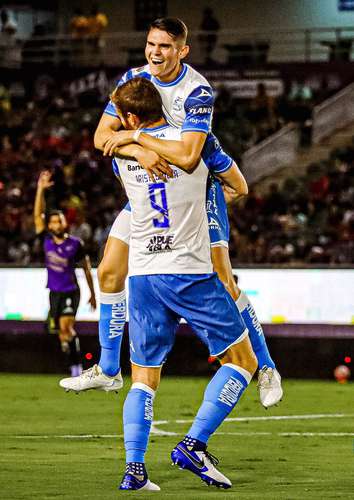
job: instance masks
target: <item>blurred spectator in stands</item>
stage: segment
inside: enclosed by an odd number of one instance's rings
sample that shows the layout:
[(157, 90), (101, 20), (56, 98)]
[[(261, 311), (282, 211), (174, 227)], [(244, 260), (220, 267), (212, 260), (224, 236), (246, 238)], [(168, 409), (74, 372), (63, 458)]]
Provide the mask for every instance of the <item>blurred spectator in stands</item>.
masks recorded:
[(217, 41), (218, 37), (217, 33), (220, 28), (220, 25), (213, 12), (212, 8), (205, 8), (203, 12), (203, 17), (200, 26), (200, 31), (206, 32), (199, 35), (199, 40), (204, 62), (207, 65), (211, 65), (215, 62), (212, 57)]
[(21, 53), (16, 36), (17, 30), (17, 25), (15, 21), (11, 18), (7, 10), (3, 9), (0, 15), (1, 20), (0, 41), (0, 66), (9, 67), (16, 67), (20, 65), (21, 59)]
[(11, 110), (11, 101), (10, 94), (8, 90), (5, 86), (0, 83), (0, 120), (2, 121), (3, 117), (5, 120)]
[(92, 229), (90, 225), (86, 220), (84, 211), (82, 208), (81, 210), (77, 210), (76, 215), (74, 222), (70, 226), (70, 234), (79, 238), (82, 239), (85, 244), (86, 248), (92, 237)]
[(101, 13), (97, 4), (95, 4), (92, 9), (90, 16), (88, 18), (88, 35), (90, 39), (93, 43), (93, 46), (97, 49), (102, 49), (104, 46), (104, 41), (101, 36), (103, 31), (107, 27), (108, 23), (108, 19), (106, 15), (102, 11)]
[(275, 110), (275, 102), (273, 97), (268, 94), (264, 83), (258, 83), (256, 96), (250, 101), (250, 110), (248, 114), (255, 127), (256, 137), (254, 142), (259, 142), (275, 131), (277, 127), (277, 122)]
[(69, 29), (72, 36), (76, 39), (81, 39), (87, 36), (89, 32), (89, 24), (88, 17), (84, 15), (81, 9), (77, 8), (74, 12), (74, 14), (69, 23)]
[(274, 182), (269, 185), (269, 190), (264, 202), (263, 206), (263, 210), (265, 214), (269, 215), (270, 214), (282, 214), (286, 213), (287, 209), (287, 201), (282, 193), (279, 189), (279, 187), (277, 183)]

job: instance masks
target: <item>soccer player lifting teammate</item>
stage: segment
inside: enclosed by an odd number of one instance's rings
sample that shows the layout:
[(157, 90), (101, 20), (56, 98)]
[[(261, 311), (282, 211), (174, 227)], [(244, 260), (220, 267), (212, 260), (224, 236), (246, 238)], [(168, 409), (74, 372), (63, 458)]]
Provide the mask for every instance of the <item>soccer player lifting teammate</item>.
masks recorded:
[(76, 264), (81, 262), (90, 292), (89, 302), (92, 308), (96, 309), (96, 302), (89, 256), (85, 253), (82, 241), (78, 238), (67, 234), (67, 224), (64, 214), (58, 210), (54, 210), (46, 214), (45, 191), (53, 185), (50, 171), (42, 171), (38, 180), (34, 208), (34, 219), (36, 234), (42, 238), (45, 257), (45, 265), (47, 269), (50, 306), (50, 316), (55, 322), (58, 332), (62, 351), (67, 355), (72, 377), (79, 376), (82, 371), (80, 347), (79, 339), (74, 329), (75, 316), (79, 305), (80, 297), (80, 291), (75, 273)]
[[(182, 62), (189, 52), (187, 41), (187, 28), (181, 20), (174, 18), (162, 18), (152, 23), (148, 32), (145, 53), (148, 62), (147, 66), (129, 70), (122, 78), (118, 86), (132, 78), (139, 76), (151, 80), (161, 95), (164, 114), (169, 123), (182, 129), (181, 140), (165, 140), (137, 130), (120, 131), (121, 121), (112, 102), (107, 105), (95, 133), (95, 146), (103, 151), (105, 155), (124, 154), (120, 148), (131, 143), (138, 147), (135, 151), (135, 157), (151, 178), (155, 175), (162, 179), (171, 175), (170, 163), (184, 169), (197, 165), (202, 152), (213, 147), (217, 140), (211, 132), (211, 125), (214, 99), (212, 89), (206, 79), (190, 66)], [(124, 317), (121, 313), (121, 326), (119, 331), (110, 330), (113, 309), (123, 311), (125, 307), (125, 281), (127, 273), (130, 236), (130, 209), (129, 204), (118, 216), (112, 227), (98, 271), (98, 275), (101, 293), (99, 331), (101, 350), (101, 356), (98, 366), (93, 367), (95, 377), (90, 372), (80, 378), (67, 383), (66, 388), (79, 391), (94, 388), (113, 390), (115, 384), (114, 379), (120, 368), (119, 359), (121, 336), (124, 326)], [(279, 402), (282, 396), (281, 379), (268, 350), (262, 328), (247, 295), (238, 288), (233, 277), (228, 251), (229, 229), (225, 199), (220, 183), (211, 175), (208, 182), (207, 206), (213, 267), (235, 301), (250, 334), (250, 340), (258, 361), (260, 398), (263, 406), (269, 407)]]
[[(161, 369), (173, 345), (180, 319), (185, 318), (199, 338), (207, 345), (210, 355), (218, 357), (222, 365), (209, 383), (197, 415), (185, 438), (175, 446), (171, 454), (172, 462), (195, 474), (208, 484), (223, 488), (231, 488), (231, 481), (216, 469), (217, 461), (207, 450), (207, 441), (236, 405), (251, 379), (257, 367), (257, 361), (250, 343), (247, 329), (233, 299), (214, 272), (211, 260), (208, 221), (206, 210), (206, 188), (209, 171), (218, 176), (235, 191), (245, 192), (245, 182), (236, 164), (214, 143), (213, 148), (204, 149), (197, 164), (184, 169), (171, 165), (173, 175), (169, 182), (162, 182), (158, 179), (152, 182), (136, 161), (114, 158), (114, 173), (121, 178), (131, 205), (131, 230), (129, 260), (129, 335), (132, 370), (132, 385), (124, 404), (123, 415), (126, 458), (126, 470), (120, 486), (120, 490), (159, 490), (158, 486), (149, 480), (145, 466), (145, 456), (153, 415), (154, 397), (160, 381)], [(149, 136), (179, 142), (182, 136), (181, 130), (168, 125), (163, 115), (160, 94), (151, 82), (144, 78), (133, 78), (117, 88), (111, 97), (124, 127), (133, 130), (139, 129)], [(129, 145), (125, 153), (135, 153), (136, 146)]]

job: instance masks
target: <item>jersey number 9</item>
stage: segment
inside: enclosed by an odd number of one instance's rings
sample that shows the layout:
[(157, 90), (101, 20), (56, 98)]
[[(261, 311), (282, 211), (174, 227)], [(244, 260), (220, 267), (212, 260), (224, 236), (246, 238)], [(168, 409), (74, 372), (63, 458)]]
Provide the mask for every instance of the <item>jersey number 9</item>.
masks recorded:
[[(148, 184), (149, 196), (151, 207), (155, 210), (162, 216), (162, 220), (157, 218), (153, 218), (153, 223), (154, 227), (159, 228), (169, 228), (170, 226), (166, 193), (166, 187), (164, 183), (161, 182), (159, 183)], [(160, 204), (156, 199), (158, 194), (160, 198)]]

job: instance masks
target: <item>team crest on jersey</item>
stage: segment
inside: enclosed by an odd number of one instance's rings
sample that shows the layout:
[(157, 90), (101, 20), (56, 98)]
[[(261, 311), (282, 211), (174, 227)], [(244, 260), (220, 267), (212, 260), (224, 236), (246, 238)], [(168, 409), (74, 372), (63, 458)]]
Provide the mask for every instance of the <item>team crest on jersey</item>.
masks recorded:
[(211, 217), (209, 220), (209, 229), (211, 229), (220, 230), (220, 226), (218, 222), (213, 218)]
[(158, 236), (153, 236), (146, 247), (151, 253), (156, 253), (167, 252), (172, 251), (172, 247), (174, 239), (174, 235), (162, 236), (164, 235), (156, 235)]
[(182, 105), (182, 101), (183, 101), (182, 97), (178, 96), (173, 102), (172, 107), (173, 110), (177, 112), (181, 111), (183, 106)]
[(203, 97), (212, 97), (211, 93), (206, 90), (207, 89), (202, 88), (200, 94), (197, 96), (198, 98)]

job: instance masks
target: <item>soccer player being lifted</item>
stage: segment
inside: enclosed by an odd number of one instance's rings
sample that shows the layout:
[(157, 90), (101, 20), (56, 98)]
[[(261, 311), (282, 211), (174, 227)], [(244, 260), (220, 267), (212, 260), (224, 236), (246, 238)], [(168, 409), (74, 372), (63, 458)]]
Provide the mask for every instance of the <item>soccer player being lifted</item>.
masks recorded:
[[(159, 490), (158, 486), (149, 480), (145, 466), (145, 456), (153, 415), (154, 398), (160, 382), (161, 369), (174, 343), (175, 333), (181, 318), (185, 318), (196, 334), (207, 346), (211, 355), (219, 358), (221, 365), (205, 390), (204, 398), (193, 423), (184, 439), (176, 445), (171, 454), (172, 462), (193, 473), (208, 484), (223, 488), (231, 488), (231, 481), (216, 468), (218, 461), (207, 450), (208, 440), (236, 405), (258, 366), (244, 322), (234, 301), (213, 270), (211, 259), (208, 220), (206, 210), (206, 190), (209, 171), (241, 195), (247, 192), (247, 185), (237, 166), (215, 141), (202, 151), (200, 162), (183, 169), (171, 165), (173, 176), (167, 183), (155, 178), (153, 183), (135, 160), (114, 159), (114, 171), (125, 187), (131, 206), (131, 230), (129, 260), (129, 336), (132, 375), (132, 385), (124, 404), (123, 415), (126, 458), (126, 470), (120, 486), (120, 490)], [(161, 96), (153, 84), (144, 78), (135, 78), (116, 88), (111, 97), (124, 127), (128, 129), (141, 130), (149, 137), (160, 137), (162, 141), (181, 141), (181, 130), (168, 125), (163, 115)], [(126, 152), (135, 155), (136, 146), (128, 145)]]
[(89, 302), (92, 308), (96, 309), (96, 302), (89, 256), (85, 253), (82, 241), (78, 238), (67, 234), (67, 224), (64, 214), (58, 210), (54, 210), (46, 214), (45, 191), (53, 185), (50, 171), (42, 171), (38, 180), (34, 208), (34, 219), (36, 234), (42, 238), (46, 269), (48, 274), (47, 288), (49, 288), (50, 316), (55, 322), (59, 335), (62, 352), (66, 354), (73, 378), (80, 375), (82, 371), (80, 345), (79, 339), (74, 329), (75, 316), (79, 305), (80, 297), (80, 291), (75, 272), (75, 268), (78, 262), (82, 265), (90, 292)]
[[(152, 22), (148, 32), (145, 53), (148, 64), (144, 67), (132, 69), (124, 74), (118, 86), (132, 78), (139, 76), (147, 79), (153, 83), (161, 95), (164, 114), (169, 123), (182, 129), (181, 141), (164, 140), (137, 130), (120, 131), (121, 121), (112, 102), (108, 103), (95, 133), (95, 146), (107, 155), (114, 155), (121, 146), (132, 143), (138, 146), (135, 157), (151, 177), (154, 173), (161, 178), (165, 175), (171, 175), (170, 163), (182, 168), (189, 168), (197, 164), (202, 152), (212, 148), (217, 139), (210, 133), (214, 101), (212, 88), (204, 77), (182, 61), (188, 55), (187, 28), (181, 20), (174, 18), (163, 18)], [(113, 390), (115, 385), (114, 378), (120, 371), (119, 359), (121, 339), (125, 321), (124, 314), (120, 313), (121, 325), (117, 329), (117, 319), (113, 317), (113, 309), (123, 311), (125, 307), (125, 281), (127, 273), (130, 236), (130, 208), (128, 204), (119, 214), (112, 227), (98, 271), (100, 290), (100, 311), (99, 330), (101, 357), (98, 365), (91, 368), (96, 375), (92, 378), (92, 373), (83, 374), (82, 378), (65, 382), (65, 388), (79, 391), (93, 388)], [(207, 207), (213, 267), (235, 301), (249, 332), (251, 344), (257, 358), (259, 371), (258, 384), (261, 402), (266, 408), (278, 403), (282, 397), (281, 378), (269, 353), (263, 331), (253, 307), (245, 293), (239, 289), (234, 279), (228, 251), (229, 227), (225, 199), (220, 183), (210, 176), (208, 182)], [(113, 318), (115, 324), (114, 329), (109, 327)]]

